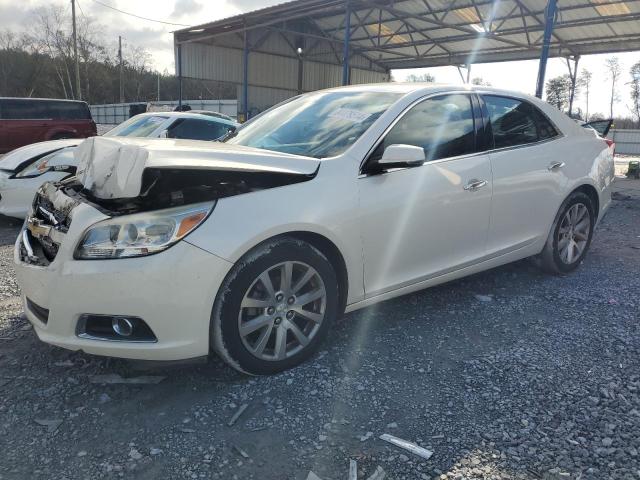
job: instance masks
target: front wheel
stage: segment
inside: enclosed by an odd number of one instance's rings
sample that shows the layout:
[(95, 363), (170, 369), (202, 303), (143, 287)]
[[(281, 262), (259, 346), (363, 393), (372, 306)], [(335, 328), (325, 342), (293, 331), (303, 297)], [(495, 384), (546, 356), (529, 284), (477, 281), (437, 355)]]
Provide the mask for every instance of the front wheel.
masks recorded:
[(540, 256), (542, 268), (550, 273), (559, 274), (571, 272), (580, 264), (588, 250), (592, 239), (595, 223), (595, 211), (590, 198), (582, 192), (574, 192), (565, 201), (559, 210), (544, 248)]
[(234, 266), (221, 287), (212, 312), (211, 329), (211, 342), (216, 352), (229, 364), (242, 372), (256, 375), (276, 373), (301, 363), (314, 353), (327, 333), (338, 312), (338, 289), (336, 275), (331, 263), (321, 252), (311, 245), (296, 239), (287, 237), (268, 242), (248, 253)]

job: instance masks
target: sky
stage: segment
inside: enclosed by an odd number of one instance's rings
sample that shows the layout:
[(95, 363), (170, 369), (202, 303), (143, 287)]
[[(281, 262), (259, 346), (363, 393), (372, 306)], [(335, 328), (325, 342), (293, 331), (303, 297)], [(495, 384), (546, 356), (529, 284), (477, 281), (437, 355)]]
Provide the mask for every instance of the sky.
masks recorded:
[[(196, 25), (280, 3), (285, 0), (76, 0), (78, 7), (77, 14), (92, 17), (102, 26), (101, 34), (105, 43), (115, 45), (118, 37), (122, 35), (124, 44), (143, 46), (151, 53), (154, 67), (161, 71), (174, 72), (173, 39), (171, 32), (182, 27), (143, 20), (117, 12), (100, 4), (106, 4), (132, 14), (157, 20), (187, 25)], [(486, 64), (477, 64), (472, 67), (471, 77), (481, 77), (496, 87), (534, 94), (538, 61), (527, 61)], [(31, 10), (49, 4), (57, 4), (70, 8), (70, 0), (0, 0), (0, 30), (9, 28), (17, 33), (28, 28)], [(604, 61), (608, 55), (594, 55), (581, 58), (579, 68), (588, 68), (593, 74), (593, 85), (590, 97), (590, 113), (600, 112), (606, 115), (609, 111), (609, 84), (604, 67)], [(640, 59), (640, 52), (618, 54), (623, 70), (620, 93), (621, 101), (614, 106), (614, 114), (618, 116), (630, 116), (630, 99), (629, 88), (629, 67)], [(456, 67), (440, 67), (428, 69), (392, 71), (393, 77), (400, 82), (408, 75), (428, 72), (435, 76), (437, 82), (463, 84)], [(568, 73), (565, 59), (549, 59), (546, 79)], [(584, 109), (584, 99), (581, 95), (575, 104)]]

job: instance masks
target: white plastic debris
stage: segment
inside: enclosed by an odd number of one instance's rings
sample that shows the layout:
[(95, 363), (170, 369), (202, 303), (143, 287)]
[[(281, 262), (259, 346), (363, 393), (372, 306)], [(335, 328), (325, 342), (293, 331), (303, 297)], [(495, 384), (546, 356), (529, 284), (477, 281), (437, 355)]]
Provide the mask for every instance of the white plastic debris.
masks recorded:
[(313, 471), (310, 471), (306, 479), (307, 480), (322, 480), (321, 478), (316, 475)]
[(382, 467), (378, 466), (374, 472), (367, 480), (382, 480), (386, 477), (386, 473)]
[(357, 462), (351, 458), (349, 466), (349, 471), (348, 480), (357, 480)]
[(429, 459), (433, 454), (433, 452), (417, 445), (416, 444), (399, 438), (388, 434), (382, 434), (379, 438), (390, 443), (406, 450), (425, 459)]
[(240, 406), (236, 412), (229, 421), (227, 425), (230, 427), (234, 425), (239, 418), (244, 412), (248, 407), (248, 404), (244, 404)]

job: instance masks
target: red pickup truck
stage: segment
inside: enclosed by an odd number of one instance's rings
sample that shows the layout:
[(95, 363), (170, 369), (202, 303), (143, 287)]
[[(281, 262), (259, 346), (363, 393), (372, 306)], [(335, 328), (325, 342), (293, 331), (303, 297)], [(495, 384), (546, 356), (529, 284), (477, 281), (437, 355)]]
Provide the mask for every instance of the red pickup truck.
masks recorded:
[(50, 140), (68, 138), (84, 138), (97, 135), (96, 125), (91, 116), (87, 102), (68, 100), (21, 98), (12, 98), (0, 97), (0, 154), (8, 152), (16, 148), (32, 143)]

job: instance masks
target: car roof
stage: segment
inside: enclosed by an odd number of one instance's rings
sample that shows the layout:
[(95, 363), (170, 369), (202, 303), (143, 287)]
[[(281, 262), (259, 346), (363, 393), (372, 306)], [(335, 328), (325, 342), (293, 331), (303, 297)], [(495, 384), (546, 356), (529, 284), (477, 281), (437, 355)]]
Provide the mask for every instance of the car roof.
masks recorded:
[(86, 102), (81, 100), (62, 99), (50, 98), (42, 98), (20, 97), (0, 97), (0, 101), (5, 100), (10, 100), (33, 101), (53, 101), (57, 102), (76, 103), (81, 103), (86, 104)]
[(207, 115), (203, 113), (191, 112), (189, 111), (185, 112), (167, 111), (169, 112), (158, 111), (156, 112), (147, 112), (136, 115), (137, 117), (144, 116), (161, 116), (169, 118), (187, 118), (206, 119), (208, 120), (235, 126), (240, 125), (236, 122), (223, 118), (215, 116)]

